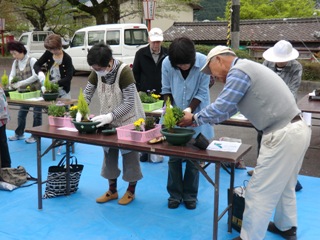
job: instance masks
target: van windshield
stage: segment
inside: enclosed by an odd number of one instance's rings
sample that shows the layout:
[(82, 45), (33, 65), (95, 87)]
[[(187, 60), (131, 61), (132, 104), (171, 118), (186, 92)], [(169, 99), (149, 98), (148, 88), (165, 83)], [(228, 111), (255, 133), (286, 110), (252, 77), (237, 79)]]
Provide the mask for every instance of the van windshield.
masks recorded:
[(124, 31), (125, 40), (125, 44), (128, 45), (143, 45), (148, 44), (148, 33), (146, 29), (128, 29)]

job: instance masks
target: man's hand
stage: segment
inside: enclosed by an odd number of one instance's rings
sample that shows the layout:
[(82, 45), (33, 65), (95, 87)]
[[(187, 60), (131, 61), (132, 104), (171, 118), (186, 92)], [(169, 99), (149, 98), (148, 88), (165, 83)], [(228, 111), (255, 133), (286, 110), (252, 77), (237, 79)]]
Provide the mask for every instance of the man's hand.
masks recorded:
[(96, 126), (99, 127), (100, 127), (107, 124), (111, 123), (113, 121), (113, 117), (112, 113), (107, 113), (109, 114), (100, 115), (95, 117), (91, 119), (94, 122), (99, 122), (101, 123)]
[(184, 117), (179, 121), (177, 125), (181, 127), (193, 126), (194, 125), (193, 120), (193, 114), (189, 112), (185, 111), (184, 112)]

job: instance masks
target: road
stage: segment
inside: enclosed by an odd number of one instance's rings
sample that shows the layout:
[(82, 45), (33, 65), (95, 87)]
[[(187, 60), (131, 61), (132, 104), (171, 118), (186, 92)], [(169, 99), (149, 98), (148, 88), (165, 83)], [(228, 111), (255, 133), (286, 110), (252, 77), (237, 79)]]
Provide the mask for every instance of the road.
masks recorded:
[[(214, 125), (215, 134), (215, 138), (225, 137), (238, 138), (242, 139), (242, 142), (253, 146), (252, 150), (244, 158), (246, 166), (255, 167), (257, 152), (256, 131), (252, 128), (237, 127), (220, 125)], [(308, 150), (306, 154), (305, 158), (300, 174), (305, 175), (320, 177), (320, 163), (319, 159), (320, 153), (320, 120), (313, 121), (314, 126), (312, 126), (313, 133), (312, 134), (311, 146)], [(88, 73), (76, 73), (72, 81), (71, 90), (71, 98), (77, 98), (79, 93), (80, 88), (84, 89), (87, 81)], [(17, 111), (12, 109), (10, 111), (11, 119), (10, 123), (7, 125), (7, 129), (14, 130), (17, 125)], [(96, 94), (92, 100), (90, 107), (90, 112), (93, 114), (99, 114), (99, 102)], [(211, 93), (211, 99), (214, 100), (223, 87), (223, 84), (219, 83), (215, 83), (215, 85), (210, 89)], [(0, 64), (0, 74), (2, 74), (4, 68), (6, 69), (8, 74), (10, 71), (11, 65), (7, 64)], [(27, 118), (27, 127), (32, 127), (32, 113), (30, 112)], [(299, 92), (298, 99), (308, 93), (306, 90)], [(47, 124), (48, 121), (46, 115), (43, 115), (43, 124)]]

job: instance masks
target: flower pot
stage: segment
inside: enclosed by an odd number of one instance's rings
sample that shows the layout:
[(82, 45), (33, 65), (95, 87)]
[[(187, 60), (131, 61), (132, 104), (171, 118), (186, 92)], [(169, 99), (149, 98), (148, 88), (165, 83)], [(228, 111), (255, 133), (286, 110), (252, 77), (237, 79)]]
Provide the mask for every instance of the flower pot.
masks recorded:
[(73, 120), (69, 117), (60, 117), (48, 116), (48, 119), (49, 125), (59, 127), (67, 127), (74, 128), (74, 124), (72, 124), (71, 120)]
[(60, 93), (43, 93), (42, 96), (45, 101), (54, 101), (58, 98), (59, 94)]
[(161, 133), (164, 137), (165, 136), (167, 142), (173, 145), (178, 146), (186, 145), (192, 138), (195, 133), (195, 130), (187, 128), (173, 128), (171, 133), (167, 128), (163, 128), (165, 129), (161, 129)]
[(116, 128), (117, 132), (117, 136), (119, 140), (133, 141), (138, 142), (146, 142), (154, 138), (161, 136), (160, 129), (161, 129), (161, 125), (160, 124), (156, 124), (155, 128), (145, 131), (138, 131), (134, 130), (134, 124), (130, 124)]
[(72, 122), (77, 130), (78, 130), (79, 133), (95, 133), (97, 130), (96, 124), (97, 125), (101, 122), (94, 122), (90, 121), (86, 122), (77, 122), (73, 120), (72, 121)]

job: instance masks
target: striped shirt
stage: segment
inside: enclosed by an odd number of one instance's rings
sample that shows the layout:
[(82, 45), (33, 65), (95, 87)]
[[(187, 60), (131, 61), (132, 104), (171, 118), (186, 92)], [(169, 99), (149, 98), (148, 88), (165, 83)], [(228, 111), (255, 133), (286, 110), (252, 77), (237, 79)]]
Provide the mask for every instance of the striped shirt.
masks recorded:
[[(250, 77), (242, 71), (238, 69), (231, 69), (227, 76), (227, 80), (223, 89), (220, 93), (216, 100), (208, 106), (202, 110), (194, 116), (198, 124), (201, 125), (206, 123), (213, 124), (217, 124), (224, 121), (228, 119), (236, 113), (238, 112), (237, 104), (239, 103), (251, 85)], [(233, 67), (238, 58), (233, 61), (232, 65)]]

